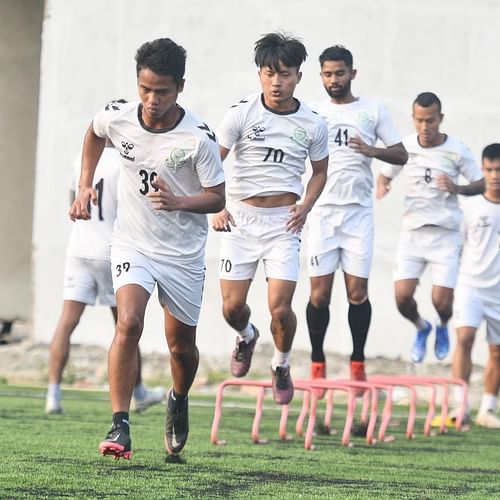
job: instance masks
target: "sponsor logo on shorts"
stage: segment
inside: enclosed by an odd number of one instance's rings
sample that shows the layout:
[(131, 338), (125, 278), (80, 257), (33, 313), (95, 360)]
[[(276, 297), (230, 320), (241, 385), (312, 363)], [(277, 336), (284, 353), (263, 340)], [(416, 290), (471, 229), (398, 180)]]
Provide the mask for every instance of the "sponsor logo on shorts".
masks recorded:
[(186, 155), (185, 151), (180, 148), (174, 148), (170, 153), (169, 157), (165, 161), (165, 167), (172, 169), (175, 173), (177, 169), (186, 166)]

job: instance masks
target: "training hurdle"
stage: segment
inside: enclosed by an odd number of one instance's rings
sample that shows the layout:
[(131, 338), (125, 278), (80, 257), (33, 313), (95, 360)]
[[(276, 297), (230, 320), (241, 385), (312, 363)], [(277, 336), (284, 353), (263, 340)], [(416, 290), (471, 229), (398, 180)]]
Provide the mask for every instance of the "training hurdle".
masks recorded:
[[(464, 417), (467, 409), (468, 389), (467, 383), (460, 379), (456, 378), (410, 375), (375, 375), (367, 377), (369, 381), (384, 382), (396, 386), (406, 387), (411, 386), (423, 386), (429, 388), (431, 392), (431, 397), (429, 401), (428, 409), (424, 425), (424, 435), (431, 436), (431, 422), (436, 412), (437, 398), (437, 387), (442, 387), (441, 416), (441, 421), (439, 429), (439, 433), (446, 433), (446, 417), (448, 413), (449, 399), (449, 387), (455, 385), (462, 386), (463, 396), (456, 419), (455, 424), (456, 430), (461, 431)], [(410, 407), (412, 402), (412, 397), (410, 400)]]
[[(260, 423), (263, 412), (263, 405), (266, 389), (270, 389), (272, 385), (271, 381), (267, 380), (261, 381), (242, 379), (229, 379), (219, 384), (217, 392), (214, 413), (214, 417), (211, 430), (211, 443), (215, 445), (224, 445), (228, 442), (218, 438), (218, 432), (222, 411), (224, 391), (227, 387), (234, 386), (241, 386), (254, 387), (258, 389), (256, 401), (256, 408), (251, 431), (251, 437), (254, 444), (264, 444), (268, 441), (260, 438)], [(281, 440), (287, 440), (286, 428), (288, 417), (288, 405), (281, 405), (281, 415), (278, 434)], [(305, 447), (308, 441), (312, 441), (312, 436), (314, 432), (316, 399), (316, 395), (312, 394), (311, 398), (313, 402), (314, 407), (309, 416), (309, 421), (306, 432)], [(294, 390), (303, 391), (311, 394), (312, 390), (308, 384), (304, 384), (299, 381), (294, 381)]]

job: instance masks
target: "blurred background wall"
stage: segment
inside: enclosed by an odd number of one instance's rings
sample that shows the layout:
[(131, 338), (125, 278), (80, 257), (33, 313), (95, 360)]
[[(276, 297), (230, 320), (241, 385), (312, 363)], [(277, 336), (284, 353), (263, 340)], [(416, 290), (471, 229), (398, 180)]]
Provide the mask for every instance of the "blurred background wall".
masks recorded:
[[(134, 53), (144, 41), (167, 36), (186, 47), (188, 55), (185, 91), (180, 95), (180, 104), (190, 108), (216, 129), (226, 109), (237, 100), (260, 89), (253, 61), (253, 43), (264, 33), (282, 28), (302, 38), (310, 54), (296, 95), (305, 102), (326, 98), (318, 74), (318, 55), (327, 46), (341, 42), (352, 51), (358, 74), (353, 84), (353, 94), (380, 100), (388, 107), (402, 136), (412, 132), (411, 103), (420, 91), (435, 91), (442, 99), (445, 116), (442, 131), (461, 138), (471, 148), (478, 162), (483, 145), (500, 140), (498, 65), (500, 2), (489, 0), (441, 0), (378, 0), (370, 3), (362, 0), (252, 0), (143, 0), (46, 0), (43, 20), (39, 111), (33, 223), (33, 275), (29, 275), (30, 235), (33, 195), (33, 160), (38, 60), (41, 2), (0, 0), (1, 56), (4, 66), (1, 74), (2, 178), (2, 246), (0, 319), (9, 301), (16, 305), (22, 317), (33, 321), (32, 335), (35, 340), (49, 342), (61, 308), (65, 247), (71, 225), (67, 216), (68, 202), (67, 188), (72, 160), (80, 149), (85, 130), (100, 107), (111, 98), (136, 99)], [(388, 198), (375, 204), (376, 240), (370, 292), (373, 309), (372, 329), (367, 344), (367, 355), (408, 358), (414, 334), (413, 326), (400, 317), (394, 304), (391, 272), (399, 231), (406, 180), (401, 175)], [(218, 258), (218, 236), (211, 231), (207, 252), (206, 291), (197, 340), (202, 353), (228, 355), (233, 347), (233, 333), (223, 320), (217, 274)], [(347, 306), (342, 275), (337, 273), (326, 348), (345, 354), (350, 353), (351, 341), (347, 323)], [(89, 308), (74, 336), (74, 342), (108, 345), (112, 337), (112, 320), (108, 309)], [(254, 322), (260, 327), (264, 341), (271, 342), (264, 277), (259, 271), (249, 297)], [(163, 338), (161, 312), (154, 296), (150, 302), (142, 345), (144, 350), (167, 351)], [(295, 347), (309, 349), (305, 312), (309, 288), (307, 276), (303, 270), (293, 303), (299, 319)], [(426, 273), (417, 294), (422, 313), (431, 320), (435, 319), (430, 300), (430, 276)], [(29, 36), (4, 17), (6, 5), (33, 23)], [(474, 353), (475, 362), (485, 362), (485, 342), (478, 341)], [(15, 36), (25, 41), (33, 39), (33, 44), (11, 54)], [(21, 73), (13, 81), (9, 75), (17, 70)], [(10, 26), (11, 36), (5, 35), (4, 24)], [(17, 104), (12, 100), (12, 93), (19, 93)], [(30, 70), (21, 61), (30, 58)], [(12, 114), (6, 125), (5, 109)], [(33, 296), (28, 294), (33, 276)], [(16, 168), (5, 156), (16, 160)], [(375, 175), (380, 166), (374, 161)], [(22, 246), (13, 242), (20, 237)], [(29, 87), (25, 94), (21, 85)]]

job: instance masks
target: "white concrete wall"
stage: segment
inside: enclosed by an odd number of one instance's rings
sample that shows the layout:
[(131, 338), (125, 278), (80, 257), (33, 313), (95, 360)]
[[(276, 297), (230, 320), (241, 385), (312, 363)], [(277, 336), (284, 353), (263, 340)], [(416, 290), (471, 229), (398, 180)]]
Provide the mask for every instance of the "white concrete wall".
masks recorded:
[[(67, 219), (67, 181), (71, 161), (82, 142), (83, 134), (94, 113), (111, 98), (135, 99), (134, 53), (138, 46), (146, 40), (167, 36), (182, 44), (188, 51), (187, 82), (180, 101), (216, 128), (229, 104), (260, 88), (252, 61), (254, 41), (263, 33), (283, 28), (303, 38), (310, 56), (303, 68), (304, 76), (296, 95), (306, 101), (325, 97), (318, 73), (317, 55), (327, 46), (340, 42), (352, 50), (359, 73), (353, 86), (354, 94), (381, 100), (388, 106), (402, 135), (412, 132), (411, 103), (418, 92), (430, 90), (442, 97), (445, 116), (444, 131), (462, 138), (472, 149), (478, 159), (483, 145), (500, 139), (500, 95), (498, 91), (498, 61), (500, 3), (492, 0), (461, 0), (421, 1), (383, 0), (368, 2), (361, 0), (251, 0), (144, 0), (140, 2), (129, 0), (48, 0), (43, 31), (42, 75), (37, 169), (34, 242), (35, 246), (35, 338), (49, 341), (61, 307), (64, 250), (71, 222)], [(405, 182), (400, 178), (389, 198), (376, 205), (376, 248), (370, 291), (373, 308), (373, 321), (366, 354), (408, 358), (414, 328), (399, 316), (394, 306), (391, 270), (399, 229)], [(200, 352), (228, 356), (233, 346), (233, 335), (222, 319), (217, 276), (218, 235), (209, 235), (205, 301), (199, 328)], [(350, 352), (351, 342), (347, 324), (347, 304), (340, 274), (334, 292), (331, 323), (326, 348), (346, 354)], [(110, 314), (101, 308), (89, 309), (73, 340), (81, 342), (108, 344), (113, 332)], [(260, 272), (249, 295), (254, 320), (264, 333), (263, 340), (271, 342), (264, 279)], [(161, 314), (154, 298), (150, 303), (142, 349), (164, 351)], [(295, 347), (309, 348), (304, 310), (308, 299), (308, 280), (303, 272), (294, 301), (299, 323)], [(426, 274), (417, 295), (424, 316), (435, 319), (430, 303), (430, 280)], [(476, 362), (485, 361), (484, 342), (478, 342), (474, 355)]]

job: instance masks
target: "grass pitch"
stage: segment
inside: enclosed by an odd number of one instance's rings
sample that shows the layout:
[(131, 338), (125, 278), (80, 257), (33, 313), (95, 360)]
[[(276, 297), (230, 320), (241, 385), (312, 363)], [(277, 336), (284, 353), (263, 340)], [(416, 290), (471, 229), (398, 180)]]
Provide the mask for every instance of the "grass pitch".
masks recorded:
[[(215, 446), (210, 443), (210, 432), (213, 415), (214, 397), (190, 395), (190, 438), (182, 455), (183, 463), (166, 463), (163, 445), (164, 406), (157, 406), (140, 415), (132, 415), (132, 439), (134, 455), (130, 461), (101, 457), (96, 449), (110, 426), (110, 409), (106, 392), (63, 391), (64, 415), (44, 415), (44, 389), (0, 385), (0, 498), (109, 498), (119, 496), (146, 498), (365, 498), (500, 498), (500, 432), (475, 427), (469, 432), (461, 433), (451, 430), (446, 434), (427, 438), (422, 435), (423, 419), (417, 420), (415, 440), (407, 440), (404, 435), (405, 419), (388, 430), (397, 438), (394, 442), (368, 446), (362, 438), (354, 437), (352, 449), (340, 445), (340, 436), (315, 436), (315, 451), (304, 451), (302, 438), (296, 436), (284, 443), (278, 439), (279, 411), (271, 401), (266, 404), (261, 426), (261, 435), (270, 439), (267, 445), (253, 445), (250, 438), (254, 401), (249, 398), (227, 398), (218, 435), (227, 440), (227, 446)], [(298, 411), (298, 402), (290, 408), (289, 425), (291, 434)], [(337, 417), (332, 423), (342, 431), (344, 414), (336, 407)], [(403, 417), (405, 409), (395, 410)]]

